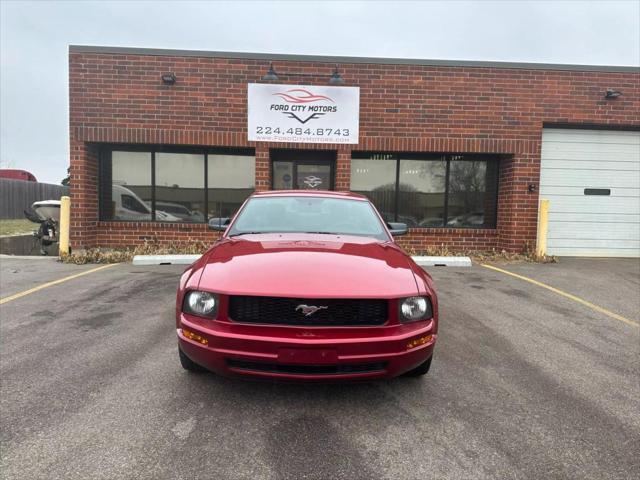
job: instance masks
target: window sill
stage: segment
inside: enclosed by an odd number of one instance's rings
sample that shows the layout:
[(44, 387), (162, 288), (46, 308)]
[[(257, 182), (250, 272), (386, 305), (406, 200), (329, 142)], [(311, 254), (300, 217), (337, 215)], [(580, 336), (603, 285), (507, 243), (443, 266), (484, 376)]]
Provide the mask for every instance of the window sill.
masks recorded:
[(482, 232), (482, 234), (488, 235), (497, 234), (499, 230), (495, 227), (446, 227), (410, 227), (409, 230), (410, 233), (440, 233), (455, 234), (453, 233), (469, 234), (469, 232)]
[(199, 229), (207, 229), (207, 223), (201, 222), (169, 222), (146, 220), (98, 220), (98, 226), (110, 227), (119, 226), (124, 226), (129, 227), (136, 226), (147, 227), (149, 226), (165, 228), (192, 227), (195, 227)]

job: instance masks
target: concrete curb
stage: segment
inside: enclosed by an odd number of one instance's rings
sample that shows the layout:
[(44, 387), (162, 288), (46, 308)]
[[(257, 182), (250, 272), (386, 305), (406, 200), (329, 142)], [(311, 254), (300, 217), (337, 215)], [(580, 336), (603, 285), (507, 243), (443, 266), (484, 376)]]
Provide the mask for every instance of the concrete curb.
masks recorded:
[(41, 256), (43, 255), (18, 255), (4, 254), (0, 254), (0, 259), (10, 259), (33, 260), (54, 260), (58, 262), (59, 258), (56, 254), (55, 256), (51, 255)]
[[(133, 265), (150, 265), (179, 264), (188, 265), (196, 261), (201, 255), (136, 255), (133, 259)], [(461, 267), (471, 267), (472, 263), (469, 257), (449, 256), (412, 256), (413, 260), (420, 266), (438, 266)]]

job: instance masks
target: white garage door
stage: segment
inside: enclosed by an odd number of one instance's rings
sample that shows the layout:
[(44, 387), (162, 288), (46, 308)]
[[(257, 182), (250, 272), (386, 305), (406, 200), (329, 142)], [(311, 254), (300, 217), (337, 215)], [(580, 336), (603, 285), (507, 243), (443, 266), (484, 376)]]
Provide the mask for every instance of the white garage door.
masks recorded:
[(561, 129), (544, 129), (542, 140), (540, 198), (550, 200), (547, 252), (551, 255), (566, 256), (640, 257), (640, 132)]

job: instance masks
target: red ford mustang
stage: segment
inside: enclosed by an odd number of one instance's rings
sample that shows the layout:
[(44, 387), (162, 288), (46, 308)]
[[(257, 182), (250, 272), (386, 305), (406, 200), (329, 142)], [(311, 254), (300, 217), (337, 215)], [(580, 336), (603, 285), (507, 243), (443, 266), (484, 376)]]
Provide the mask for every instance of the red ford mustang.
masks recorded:
[(437, 300), (431, 277), (419, 267), (394, 243), (392, 235), (407, 233), (405, 224), (386, 224), (367, 198), (351, 193), (306, 191), (257, 192), (247, 200), (231, 222), (226, 219), (212, 219), (210, 227), (225, 232), (222, 238), (182, 274), (177, 295), (176, 320), (180, 361), (185, 370), (196, 371), (205, 369), (226, 375), (277, 378), (291, 380), (326, 380), (389, 378), (403, 374), (422, 375), (429, 371), (437, 334)]

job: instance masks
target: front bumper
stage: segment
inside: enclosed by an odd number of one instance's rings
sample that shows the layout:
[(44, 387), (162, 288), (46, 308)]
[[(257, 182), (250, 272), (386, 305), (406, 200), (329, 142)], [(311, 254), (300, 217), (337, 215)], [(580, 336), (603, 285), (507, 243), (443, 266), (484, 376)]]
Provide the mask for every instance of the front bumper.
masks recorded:
[[(389, 378), (403, 374), (421, 364), (432, 355), (436, 337), (433, 320), (397, 325), (374, 327), (293, 327), (269, 325), (250, 325), (219, 321), (210, 321), (180, 313), (177, 331), (180, 348), (192, 361), (216, 373), (228, 376), (247, 376), (257, 378), (279, 378), (285, 380), (324, 381)], [(206, 340), (206, 345), (184, 336), (183, 329), (196, 334)], [(427, 336), (427, 342), (409, 349), (408, 343)]]

